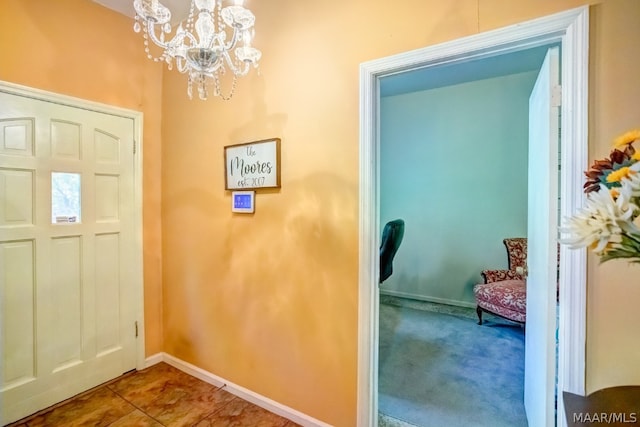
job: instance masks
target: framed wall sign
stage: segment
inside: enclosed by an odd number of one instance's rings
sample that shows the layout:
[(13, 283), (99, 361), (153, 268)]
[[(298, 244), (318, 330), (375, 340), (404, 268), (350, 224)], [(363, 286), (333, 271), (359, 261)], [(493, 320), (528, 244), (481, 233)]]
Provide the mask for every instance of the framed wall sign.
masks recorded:
[(242, 190), (262, 188), (280, 188), (280, 138), (274, 138), (258, 141), (224, 147), (225, 169), (225, 189), (230, 190)]

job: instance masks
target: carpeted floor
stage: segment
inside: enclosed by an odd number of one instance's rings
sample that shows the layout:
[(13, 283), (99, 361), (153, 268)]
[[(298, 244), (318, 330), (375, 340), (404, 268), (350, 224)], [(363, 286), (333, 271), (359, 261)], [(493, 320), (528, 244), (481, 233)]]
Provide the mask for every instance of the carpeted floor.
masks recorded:
[(494, 317), (488, 317), (484, 325), (478, 326), (472, 310), (433, 305), (416, 310), (389, 297), (381, 298), (380, 313), (379, 384), (380, 426), (402, 426), (407, 424), (424, 427), (437, 426), (465, 426), (518, 427), (527, 425), (523, 402), (524, 358), (524, 332), (520, 326)]

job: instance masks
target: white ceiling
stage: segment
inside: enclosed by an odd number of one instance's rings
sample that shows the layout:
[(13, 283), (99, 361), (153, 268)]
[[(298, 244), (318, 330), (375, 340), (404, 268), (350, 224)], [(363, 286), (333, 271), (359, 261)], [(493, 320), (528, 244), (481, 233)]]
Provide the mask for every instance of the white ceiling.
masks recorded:
[[(190, 0), (163, 0), (160, 2), (172, 12), (172, 23), (176, 23), (187, 17), (190, 5)], [(132, 18), (134, 17), (133, 0), (91, 0), (94, 2)]]

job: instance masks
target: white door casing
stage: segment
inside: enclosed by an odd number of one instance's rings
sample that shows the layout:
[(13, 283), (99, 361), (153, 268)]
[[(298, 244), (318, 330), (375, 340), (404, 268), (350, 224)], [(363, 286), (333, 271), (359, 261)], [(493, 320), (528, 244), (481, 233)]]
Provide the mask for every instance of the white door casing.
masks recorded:
[[(0, 273), (2, 340), (1, 422), (11, 422), (138, 367), (143, 359), (142, 314), (141, 230), (139, 162), (140, 154), (134, 155), (134, 141), (139, 138), (141, 116), (137, 113), (3, 83), (0, 87)], [(59, 222), (63, 218), (52, 219), (52, 173), (72, 173), (80, 177), (80, 217), (74, 222)]]
[(557, 199), (559, 158), (558, 153), (560, 96), (559, 75), (559, 48), (555, 47), (548, 50), (529, 100), (528, 207), (527, 288), (526, 307), (525, 362), (524, 401), (529, 427), (542, 427), (554, 425), (555, 363), (556, 354), (555, 347), (557, 266), (558, 207)]
[[(584, 197), (582, 193), (583, 171), (587, 164), (588, 106), (588, 81), (589, 7), (585, 6), (549, 16), (468, 37), (367, 62), (360, 65), (360, 146), (359, 317), (357, 426), (377, 426), (378, 315), (379, 298), (376, 279), (378, 269), (379, 227), (379, 81), (382, 77), (417, 69), (507, 53), (527, 48), (557, 43), (561, 45), (562, 79), (561, 135), (562, 149), (560, 180), (560, 216), (569, 216), (584, 204)], [(560, 287), (558, 371), (558, 390), (581, 394), (585, 393), (586, 250), (569, 250), (563, 245), (560, 249)], [(566, 426), (560, 399), (558, 400), (558, 426)]]

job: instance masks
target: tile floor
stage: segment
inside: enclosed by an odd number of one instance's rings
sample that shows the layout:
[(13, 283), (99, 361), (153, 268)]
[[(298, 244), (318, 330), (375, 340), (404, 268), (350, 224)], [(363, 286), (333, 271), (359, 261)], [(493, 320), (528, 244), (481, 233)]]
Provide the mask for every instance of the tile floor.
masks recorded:
[(223, 426), (244, 427), (295, 427), (295, 423), (241, 399), (230, 393), (191, 376), (165, 363), (160, 363), (141, 371), (129, 373), (110, 382), (10, 425), (11, 427), (54, 426), (72, 427), (77, 426), (107, 426), (112, 427), (159, 426), (176, 427), (183, 426), (204, 427)]

